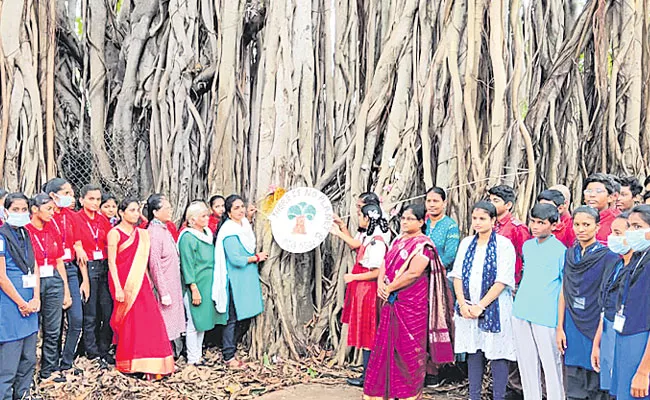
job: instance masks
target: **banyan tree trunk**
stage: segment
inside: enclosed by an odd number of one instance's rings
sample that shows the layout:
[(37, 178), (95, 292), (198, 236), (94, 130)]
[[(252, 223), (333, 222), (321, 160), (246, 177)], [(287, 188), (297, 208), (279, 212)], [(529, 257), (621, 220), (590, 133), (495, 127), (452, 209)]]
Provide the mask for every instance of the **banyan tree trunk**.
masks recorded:
[[(513, 185), (519, 194), (515, 211), (524, 218), (538, 191), (557, 182), (569, 186), (578, 205), (585, 175), (599, 171), (643, 177), (647, 172), (650, 137), (650, 49), (650, 0), (610, 2), (603, 0), (362, 0), (284, 0), (280, 1), (242, 0), (137, 1), (125, 0), (0, 0), (0, 175), (4, 188), (34, 193), (47, 178), (62, 174), (77, 188), (92, 181), (119, 196), (164, 192), (176, 207), (176, 220), (190, 200), (237, 192), (259, 206), (274, 187), (312, 186), (328, 195), (338, 213), (347, 217), (352, 231), (356, 225), (355, 199), (361, 192), (374, 191), (382, 197), (384, 207), (394, 214), (433, 184), (449, 189), (449, 210), (466, 232), (471, 204), (484, 196), (487, 187), (501, 182)], [(254, 321), (248, 339), (253, 354), (298, 357), (319, 349), (336, 349), (339, 362), (345, 358), (345, 330), (338, 322), (345, 291), (343, 276), (352, 265), (352, 254), (342, 242), (328, 238), (317, 250), (303, 255), (285, 253), (274, 243), (266, 216), (260, 211), (255, 223), (260, 248), (272, 255), (260, 268), (266, 311)]]

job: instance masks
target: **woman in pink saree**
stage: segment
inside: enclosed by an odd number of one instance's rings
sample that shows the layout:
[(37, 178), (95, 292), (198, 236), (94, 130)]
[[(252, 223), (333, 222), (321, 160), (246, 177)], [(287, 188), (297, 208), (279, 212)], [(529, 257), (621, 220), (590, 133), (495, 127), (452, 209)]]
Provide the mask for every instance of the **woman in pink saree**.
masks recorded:
[(388, 253), (378, 279), (378, 296), (385, 302), (381, 310), (380, 322), (365, 379), (364, 400), (395, 399), (421, 399), (426, 371), (427, 361), (437, 365), (454, 362), (452, 339), (452, 303), (451, 294), (446, 284), (445, 270), (439, 258), (432, 241), (423, 233), (426, 211), (423, 205), (408, 205), (401, 216), (401, 235), (397, 237)]

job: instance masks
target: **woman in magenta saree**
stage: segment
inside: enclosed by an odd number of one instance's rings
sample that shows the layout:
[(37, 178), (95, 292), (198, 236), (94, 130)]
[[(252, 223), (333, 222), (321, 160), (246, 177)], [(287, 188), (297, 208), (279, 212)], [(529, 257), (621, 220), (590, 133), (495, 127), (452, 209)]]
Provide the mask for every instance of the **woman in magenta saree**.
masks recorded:
[(171, 346), (167, 336), (166, 328), (155, 297), (147, 270), (150, 244), (147, 230), (136, 228), (140, 212), (138, 202), (132, 199), (126, 199), (120, 204), (119, 211), (122, 221), (108, 233), (108, 255), (110, 288), (114, 301), (114, 307), (111, 324), (114, 333), (113, 340), (116, 345), (116, 368), (123, 373), (144, 373), (148, 379), (157, 379), (174, 371), (174, 363)]
[(425, 223), (425, 208), (421, 205), (409, 205), (404, 211), (401, 218), (401, 234), (394, 242), (386, 257), (378, 279), (378, 296), (385, 302), (381, 310), (380, 322), (365, 378), (364, 400), (393, 399), (421, 399), (427, 362), (439, 365), (454, 362), (452, 339), (452, 305), (451, 294), (446, 283), (445, 270), (430, 239), (424, 234), (422, 228)]

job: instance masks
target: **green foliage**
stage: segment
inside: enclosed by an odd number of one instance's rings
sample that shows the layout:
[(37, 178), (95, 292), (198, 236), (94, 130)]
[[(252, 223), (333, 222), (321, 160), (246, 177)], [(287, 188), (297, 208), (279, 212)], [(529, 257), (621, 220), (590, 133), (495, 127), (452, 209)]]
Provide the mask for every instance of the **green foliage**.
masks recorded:
[(77, 34), (80, 39), (83, 35), (83, 22), (81, 17), (77, 17), (75, 20), (77, 30)]
[(116, 8), (115, 9), (116, 13), (119, 12), (122, 6), (123, 2), (123, 0), (118, 0), (116, 4)]
[(608, 52), (607, 57), (607, 74), (608, 78), (611, 78), (612, 74), (614, 58), (613, 51), (611, 48)]
[(316, 214), (316, 208), (312, 205), (305, 202), (301, 202), (301, 203), (291, 206), (288, 211), (288, 217), (290, 221), (300, 216), (305, 216), (308, 220), (312, 220)]

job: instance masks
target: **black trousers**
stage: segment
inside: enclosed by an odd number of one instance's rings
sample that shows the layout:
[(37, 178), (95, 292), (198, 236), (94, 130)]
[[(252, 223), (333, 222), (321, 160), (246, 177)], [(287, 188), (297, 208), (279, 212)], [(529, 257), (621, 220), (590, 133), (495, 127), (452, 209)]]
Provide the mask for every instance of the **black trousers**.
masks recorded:
[(103, 356), (108, 353), (112, 340), (112, 331), (110, 326), (110, 322), (113, 306), (113, 302), (108, 285), (108, 265), (106, 260), (88, 262), (88, 273), (90, 284), (90, 293), (88, 301), (83, 305), (83, 341), (86, 353), (89, 358), (94, 358), (98, 356)]

